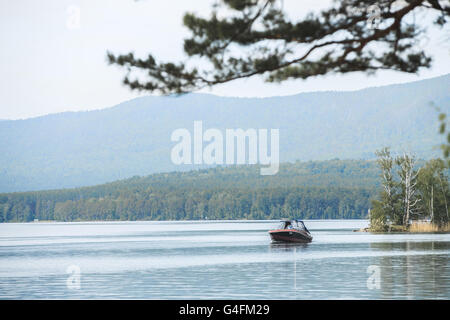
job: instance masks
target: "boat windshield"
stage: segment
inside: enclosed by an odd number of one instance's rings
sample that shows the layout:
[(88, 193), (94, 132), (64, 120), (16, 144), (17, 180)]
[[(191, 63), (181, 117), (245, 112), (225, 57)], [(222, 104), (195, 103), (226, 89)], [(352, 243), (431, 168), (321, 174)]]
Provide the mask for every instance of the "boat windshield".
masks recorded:
[(293, 220), (291, 221), (287, 220), (285, 221), (281, 221), (280, 226), (279, 224), (279, 229), (293, 229), (304, 230), (308, 232), (310, 232), (309, 231), (301, 220)]
[(297, 228), (300, 229), (307, 231), (309, 234), (309, 231), (304, 224), (303, 221), (296, 221), (297, 225)]

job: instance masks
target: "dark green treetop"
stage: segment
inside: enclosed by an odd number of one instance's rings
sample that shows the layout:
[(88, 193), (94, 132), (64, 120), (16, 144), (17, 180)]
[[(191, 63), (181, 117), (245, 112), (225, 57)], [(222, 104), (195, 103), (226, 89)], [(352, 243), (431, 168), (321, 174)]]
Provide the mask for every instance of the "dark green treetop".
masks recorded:
[(441, 145), (441, 149), (443, 150), (444, 158), (447, 159), (448, 166), (450, 167), (450, 132), (448, 129), (448, 119), (446, 114), (442, 112), (442, 113), (439, 114), (439, 119), (440, 123), (439, 130), (440, 133), (445, 136), (446, 141), (442, 144)]

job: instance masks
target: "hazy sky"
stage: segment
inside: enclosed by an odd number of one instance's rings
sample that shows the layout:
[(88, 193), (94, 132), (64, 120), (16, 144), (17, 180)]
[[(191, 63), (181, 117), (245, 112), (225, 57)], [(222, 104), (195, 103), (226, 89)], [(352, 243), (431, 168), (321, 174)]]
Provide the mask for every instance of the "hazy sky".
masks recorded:
[[(182, 15), (187, 11), (207, 14), (213, 0), (140, 0), (100, 0), (72, 1), (58, 0), (0, 0), (0, 71), (2, 76), (0, 82), (0, 119), (17, 119), (58, 112), (105, 108), (137, 96), (137, 92), (132, 92), (121, 84), (124, 71), (107, 64), (105, 56), (107, 50), (117, 53), (126, 53), (130, 51), (144, 55), (149, 52), (166, 61), (183, 59), (182, 40), (189, 34), (181, 24)], [(366, 87), (418, 80), (450, 73), (450, 46), (447, 38), (441, 34), (438, 38), (433, 36), (426, 45), (434, 55), (435, 60), (433, 68), (414, 75), (391, 72), (383, 72), (373, 77), (359, 74), (328, 76), (311, 79), (286, 82), (281, 84), (266, 84), (260, 79), (242, 80), (203, 91), (220, 95), (235, 96), (262, 96), (285, 95), (308, 91), (331, 90), (354, 90)], [(327, 5), (329, 0), (284, 0), (284, 6), (293, 17), (303, 15), (307, 12)], [(80, 19), (78, 24), (76, 17), (78, 10)]]

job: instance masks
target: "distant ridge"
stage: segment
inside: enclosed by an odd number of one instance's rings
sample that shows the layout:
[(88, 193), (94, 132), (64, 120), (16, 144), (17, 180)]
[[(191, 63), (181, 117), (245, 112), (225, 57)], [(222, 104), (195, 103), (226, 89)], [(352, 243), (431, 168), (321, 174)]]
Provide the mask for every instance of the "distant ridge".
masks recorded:
[(186, 170), (194, 168), (173, 165), (170, 159), (170, 150), (174, 144), (170, 140), (171, 132), (178, 128), (192, 129), (194, 120), (203, 120), (204, 129), (213, 127), (223, 130), (227, 128), (280, 128), (280, 158), (282, 162), (300, 160), (353, 159), (371, 159), (375, 150), (387, 145), (398, 151), (408, 150), (425, 159), (441, 155), (436, 147), (443, 139), (438, 133), (437, 111), (429, 104), (433, 104), (450, 114), (450, 74), (439, 77), (407, 83), (343, 92), (312, 92), (286, 96), (263, 98), (242, 98), (220, 97), (209, 94), (190, 94), (179, 97), (146, 96), (124, 102), (110, 108), (83, 112), (68, 112), (21, 120), (0, 120), (0, 192), (53, 189), (92, 185), (140, 175), (177, 170)]

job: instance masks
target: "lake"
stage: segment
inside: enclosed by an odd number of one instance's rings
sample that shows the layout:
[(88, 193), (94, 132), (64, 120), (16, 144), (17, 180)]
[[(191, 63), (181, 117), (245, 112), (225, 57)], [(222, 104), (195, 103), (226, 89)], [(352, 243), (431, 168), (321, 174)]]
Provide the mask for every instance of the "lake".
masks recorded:
[(277, 226), (278, 221), (209, 221), (153, 222), (4, 223), (0, 225), (0, 299), (450, 299), (450, 234), (373, 234), (351, 231), (368, 225), (367, 220), (305, 220), (314, 238), (312, 243), (297, 245), (272, 245), (267, 231)]

